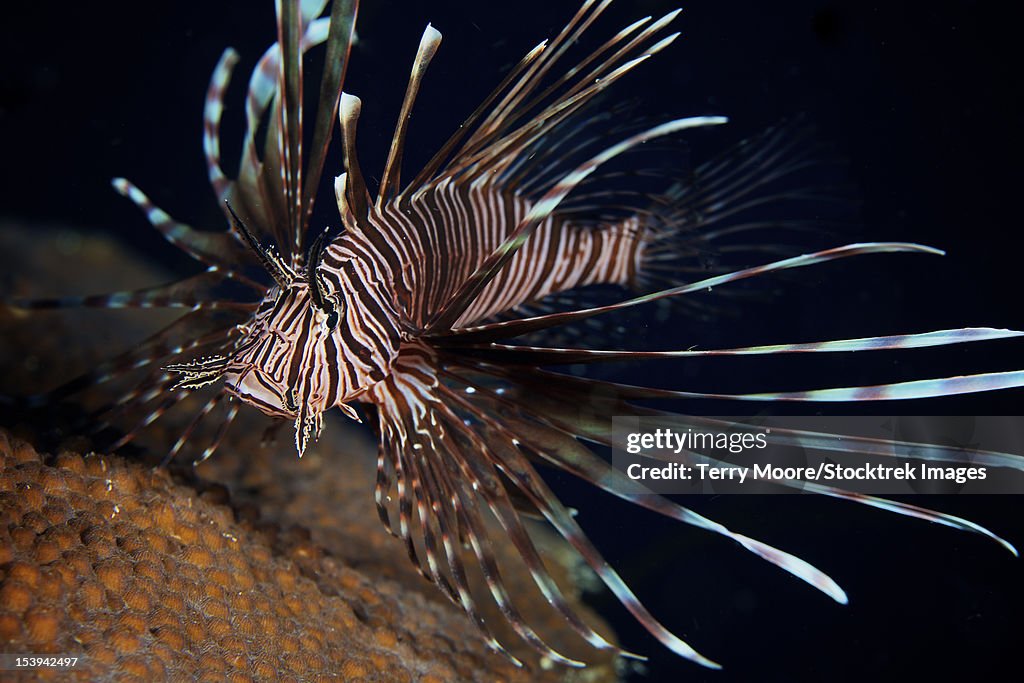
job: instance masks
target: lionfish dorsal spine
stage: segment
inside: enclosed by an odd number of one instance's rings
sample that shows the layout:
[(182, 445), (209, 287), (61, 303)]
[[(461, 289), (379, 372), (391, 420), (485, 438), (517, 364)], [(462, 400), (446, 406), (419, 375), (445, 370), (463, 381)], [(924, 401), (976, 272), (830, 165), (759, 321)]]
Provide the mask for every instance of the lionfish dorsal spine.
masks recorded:
[(303, 226), (309, 222), (318, 190), (333, 130), (343, 83), (349, 60), (349, 54), (353, 41), (358, 9), (358, 0), (333, 0), (329, 20), (329, 31), (326, 41), (327, 46), (318, 99), (319, 104), (314, 124), (310, 156), (306, 171), (303, 205), (304, 209)]
[(379, 212), (385, 203), (398, 191), (400, 185), (401, 163), (412, 109), (428, 66), (439, 48), (442, 38), (441, 33), (428, 24), (423, 34), (416, 54), (399, 114), (381, 181), (375, 206)]
[(356, 96), (342, 92), (338, 113), (343, 139), (344, 164), (346, 179), (343, 184), (345, 205), (342, 214), (351, 214), (360, 230), (368, 235), (372, 230), (367, 221), (370, 205), (369, 194), (356, 151), (356, 137), (358, 121), (361, 109), (361, 100)]
[[(278, 107), (280, 132), (277, 137), (278, 153), (281, 159), (280, 171), (289, 222), (288, 231), (296, 241), (287, 247), (293, 250), (293, 254), (301, 254), (301, 236), (304, 231), (302, 204), (303, 191), (302, 185), (303, 91), (303, 64), (301, 46), (302, 36), (305, 32), (300, 11), (300, 3), (276, 0), (278, 42), (282, 57), (279, 62), (278, 84), (277, 91), (281, 101)], [(322, 10), (323, 3), (318, 3), (318, 12)]]
[(229, 202), (224, 201), (231, 216), (233, 226), (243, 238), (246, 243), (257, 256), (264, 269), (281, 289), (287, 288), (295, 278), (295, 274), (284, 260), (271, 250), (264, 248), (231, 206)]
[(403, 196), (411, 192), (414, 198), (427, 191), (430, 186), (429, 181), (434, 178), (445, 163), (462, 142), (464, 137), (470, 134), (477, 122), (491, 107), (496, 99), (509, 88), (510, 84), (520, 79), (526, 70), (546, 49), (548, 41), (544, 40), (536, 46), (506, 75), (502, 81), (461, 124), (458, 129), (433, 156), (402, 192)]

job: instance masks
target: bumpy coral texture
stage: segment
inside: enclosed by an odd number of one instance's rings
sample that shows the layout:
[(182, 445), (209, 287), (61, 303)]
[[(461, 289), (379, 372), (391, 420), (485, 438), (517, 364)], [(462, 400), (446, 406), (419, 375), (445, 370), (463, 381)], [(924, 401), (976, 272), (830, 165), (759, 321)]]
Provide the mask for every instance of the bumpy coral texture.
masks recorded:
[[(276, 445), (261, 445), (262, 420), (251, 411), (217, 454), (192, 476), (175, 476), (149, 465), (176, 437), (174, 418), (149, 430), (145, 451), (130, 456), (87, 454), (89, 442), (73, 438), (53, 455), (39, 454), (30, 444), (0, 429), (0, 651), (11, 653), (60, 653), (85, 655), (75, 671), (23, 673), (28, 679), (95, 680), (596, 681), (615, 680), (614, 662), (584, 647), (539, 595), (522, 567), (512, 563), (504, 578), (524, 615), (560, 650), (594, 663), (583, 672), (545, 666), (528, 650), (516, 649), (528, 666), (521, 670), (487, 649), (472, 623), (411, 568), (401, 543), (383, 533), (374, 512), (372, 442), (340, 424), (330, 423), (320, 444), (299, 462), (285, 437)], [(42, 321), (0, 316), (6, 381), (21, 388), (70, 376), (74, 363), (101, 357), (106, 337), (132, 338), (137, 317), (86, 329), (49, 315)], [(31, 278), (74, 279), (69, 271), (110, 272), (103, 264), (130, 264), (145, 276), (146, 267), (110, 242), (72, 234), (76, 259), (54, 259), (54, 243), (39, 239), (38, 233), (16, 246), (21, 268), (36, 269)], [(561, 547), (541, 532), (538, 540), (569, 595), (578, 595), (578, 572)], [(515, 642), (493, 609), (485, 614), (506, 642)], [(78, 358), (60, 340), (72, 333), (84, 342)], [(35, 431), (22, 425), (19, 432), (33, 438)], [(512, 559), (514, 550), (504, 546), (501, 555)], [(477, 592), (486, 596), (477, 576)]]
[(0, 641), (7, 652), (83, 653), (86, 657), (77, 673), (82, 679), (155, 680), (195, 675), (198, 680), (401, 680), (438, 681), (557, 680), (560, 672), (520, 671), (486, 651), (461, 615), (391, 580), (375, 580), (328, 556), (302, 533), (273, 533), (236, 520), (223, 488), (214, 486), (201, 494), (172, 482), (167, 474), (116, 457), (63, 451), (48, 463), (32, 447), (0, 430)]

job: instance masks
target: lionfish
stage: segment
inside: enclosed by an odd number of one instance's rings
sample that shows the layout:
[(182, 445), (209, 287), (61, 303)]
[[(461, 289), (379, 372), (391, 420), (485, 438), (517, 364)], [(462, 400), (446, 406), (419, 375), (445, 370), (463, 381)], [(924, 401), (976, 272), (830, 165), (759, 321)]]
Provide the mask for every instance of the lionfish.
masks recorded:
[[(196, 389), (210, 395), (166, 455), (173, 459), (216, 414), (224, 414), (199, 459), (211, 457), (243, 403), (294, 425), (294, 444), (300, 456), (319, 435), (329, 410), (372, 422), (380, 442), (374, 500), (384, 527), (403, 542), (414, 565), (477, 624), (492, 647), (519, 663), (488, 631), (467, 578), (467, 560), (479, 564), (491, 598), (520, 638), (554, 663), (583, 665), (553, 649), (523, 620), (505, 586), (493, 546), (494, 521), (509, 538), (547, 601), (590, 646), (636, 657), (603, 638), (574, 611), (548, 572), (523, 517), (539, 516), (558, 532), (647, 631), (676, 654), (708, 667), (720, 667), (658, 622), (598, 551), (538, 473), (538, 464), (565, 472), (657, 513), (730, 539), (844, 604), (847, 596), (831, 577), (806, 562), (637, 487), (591, 448), (615, 445), (611, 417), (658, 415), (667, 421), (688, 419), (634, 403), (658, 399), (833, 402), (913, 399), (1024, 386), (1024, 371), (928, 379), (879, 385), (733, 395), (647, 388), (563, 373), (551, 367), (609, 361), (922, 348), (1021, 336), (1007, 329), (968, 328), (902, 335), (708, 350), (626, 351), (571, 347), (550, 341), (600, 335), (599, 317), (765, 275), (860, 255), (942, 252), (913, 243), (854, 243), (738, 269), (700, 262), (722, 240), (770, 225), (735, 219), (777, 197), (764, 189), (801, 166), (799, 143), (784, 134), (767, 134), (667, 185), (661, 195), (606, 190), (626, 174), (603, 171), (606, 163), (653, 140), (727, 122), (722, 116), (684, 117), (633, 131), (607, 144), (618, 109), (595, 111), (600, 95), (678, 37), (666, 30), (678, 13), (637, 20), (573, 62), (566, 57), (611, 1), (586, 0), (559, 33), (530, 50), (407, 183), (400, 173), (410, 114), (442, 35), (428, 24), (416, 53), (387, 159), (374, 196), (358, 160), (356, 138), (362, 102), (341, 90), (353, 42), (358, 0), (336, 0), (325, 16), (327, 0), (276, 0), (277, 40), (259, 59), (249, 80), (241, 158), (234, 180), (222, 170), (219, 133), (225, 93), (238, 53), (228, 48), (214, 69), (205, 104), (203, 144), (210, 183), (224, 210), (227, 230), (202, 231), (174, 220), (125, 178), (112, 182), (168, 241), (205, 266), (201, 273), (168, 285), (104, 295), (15, 301), (22, 308), (92, 307), (179, 307), (185, 314), (131, 350), (45, 396), (52, 401), (141, 372), (136, 386), (95, 413), (106, 422), (134, 410), (145, 417), (112, 446), (121, 447)], [(920, 507), (803, 481), (808, 490), (991, 537), (1015, 553), (1011, 544), (970, 521)], [(333, 181), (341, 229), (310, 227), (336, 115), (340, 122), (343, 172)], [(304, 54), (323, 43), (326, 53), (309, 147), (304, 112)], [(587, 305), (568, 296), (592, 285), (610, 285), (635, 292), (613, 304)], [(828, 435), (791, 431), (776, 438), (806, 448), (837, 450)], [(856, 454), (891, 455), (885, 443), (846, 437), (840, 449)], [(971, 453), (973, 462), (1024, 469), (1015, 455)], [(927, 457), (951, 462), (966, 458), (957, 449), (929, 446)]]

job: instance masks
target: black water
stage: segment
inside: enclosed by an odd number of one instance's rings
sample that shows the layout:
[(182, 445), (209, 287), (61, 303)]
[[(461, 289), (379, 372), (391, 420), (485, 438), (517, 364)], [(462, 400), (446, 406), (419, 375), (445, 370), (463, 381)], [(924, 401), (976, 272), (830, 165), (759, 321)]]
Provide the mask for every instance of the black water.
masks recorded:
[[(675, 346), (796, 341), (981, 325), (1020, 328), (1018, 233), (1022, 111), (1015, 42), (1020, 16), (991, 2), (704, 2), (693, 0), (675, 23), (683, 38), (622, 83), (622, 97), (642, 97), (641, 111), (654, 115), (727, 114), (730, 126), (692, 135), (694, 156), (707, 155), (784, 118), (802, 113), (847, 164), (845, 173), (861, 206), (853, 211), (859, 225), (846, 240), (916, 240), (949, 250), (947, 257), (885, 256), (804, 272), (787, 287), (784, 301), (754, 305), (739, 318), (637, 329), (646, 342)], [(631, 649), (651, 655), (648, 680), (916, 680), (991, 679), (1016, 660), (1024, 565), (990, 542), (942, 528), (812, 497), (720, 497), (686, 501), (708, 516), (802, 556), (832, 574), (852, 597), (846, 609), (725, 543), (679, 527), (558, 479), (567, 503), (581, 509), (580, 521), (657, 615), (727, 669), (712, 673), (675, 658), (642, 632), (610, 598), (594, 599)], [(207, 76), (225, 44), (240, 49), (244, 74), (274, 35), (271, 3), (117, 3), (55, 7), (39, 4), (6, 15), (0, 34), (0, 122), (3, 144), (3, 216), (111, 231), (152, 257), (188, 271), (192, 266), (151, 232), (133, 207), (109, 190), (109, 177), (126, 174), (180, 220), (219, 228), (220, 215), (207, 185), (200, 149), (201, 111)], [(419, 32), (429, 20), (446, 36), (415, 111), (407, 161), (422, 162), (519, 56), (543, 37), (556, 33), (576, 3), (366, 2), (347, 89), (363, 98), (359, 150), (365, 170), (381, 168)], [(871, 382), (1020, 367), (1020, 344), (998, 343), (983, 347), (893, 354), (861, 360), (711, 363), (698, 368), (669, 365), (619, 376), (623, 379), (736, 390), (820, 386), (831, 377)], [(1019, 497), (913, 499), (969, 518), (1024, 546)], [(877, 414), (1015, 414), (1023, 394), (1018, 392), (872, 407)], [(593, 42), (640, 16), (669, 10), (669, 2), (618, 2), (594, 34)], [(225, 134), (236, 140), (244, 77), (237, 77)], [(318, 221), (338, 222), (328, 202), (321, 202)], [(690, 408), (728, 415), (736, 409), (719, 405)], [(339, 172), (336, 156), (326, 174)]]

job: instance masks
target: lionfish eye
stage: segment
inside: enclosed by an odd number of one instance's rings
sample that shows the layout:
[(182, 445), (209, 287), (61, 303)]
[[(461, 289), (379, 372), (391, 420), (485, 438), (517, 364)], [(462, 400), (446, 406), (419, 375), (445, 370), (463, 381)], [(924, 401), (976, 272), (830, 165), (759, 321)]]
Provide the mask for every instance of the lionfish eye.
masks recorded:
[(332, 331), (335, 329), (339, 321), (339, 313), (337, 308), (333, 308), (327, 315), (326, 324), (327, 328)]

